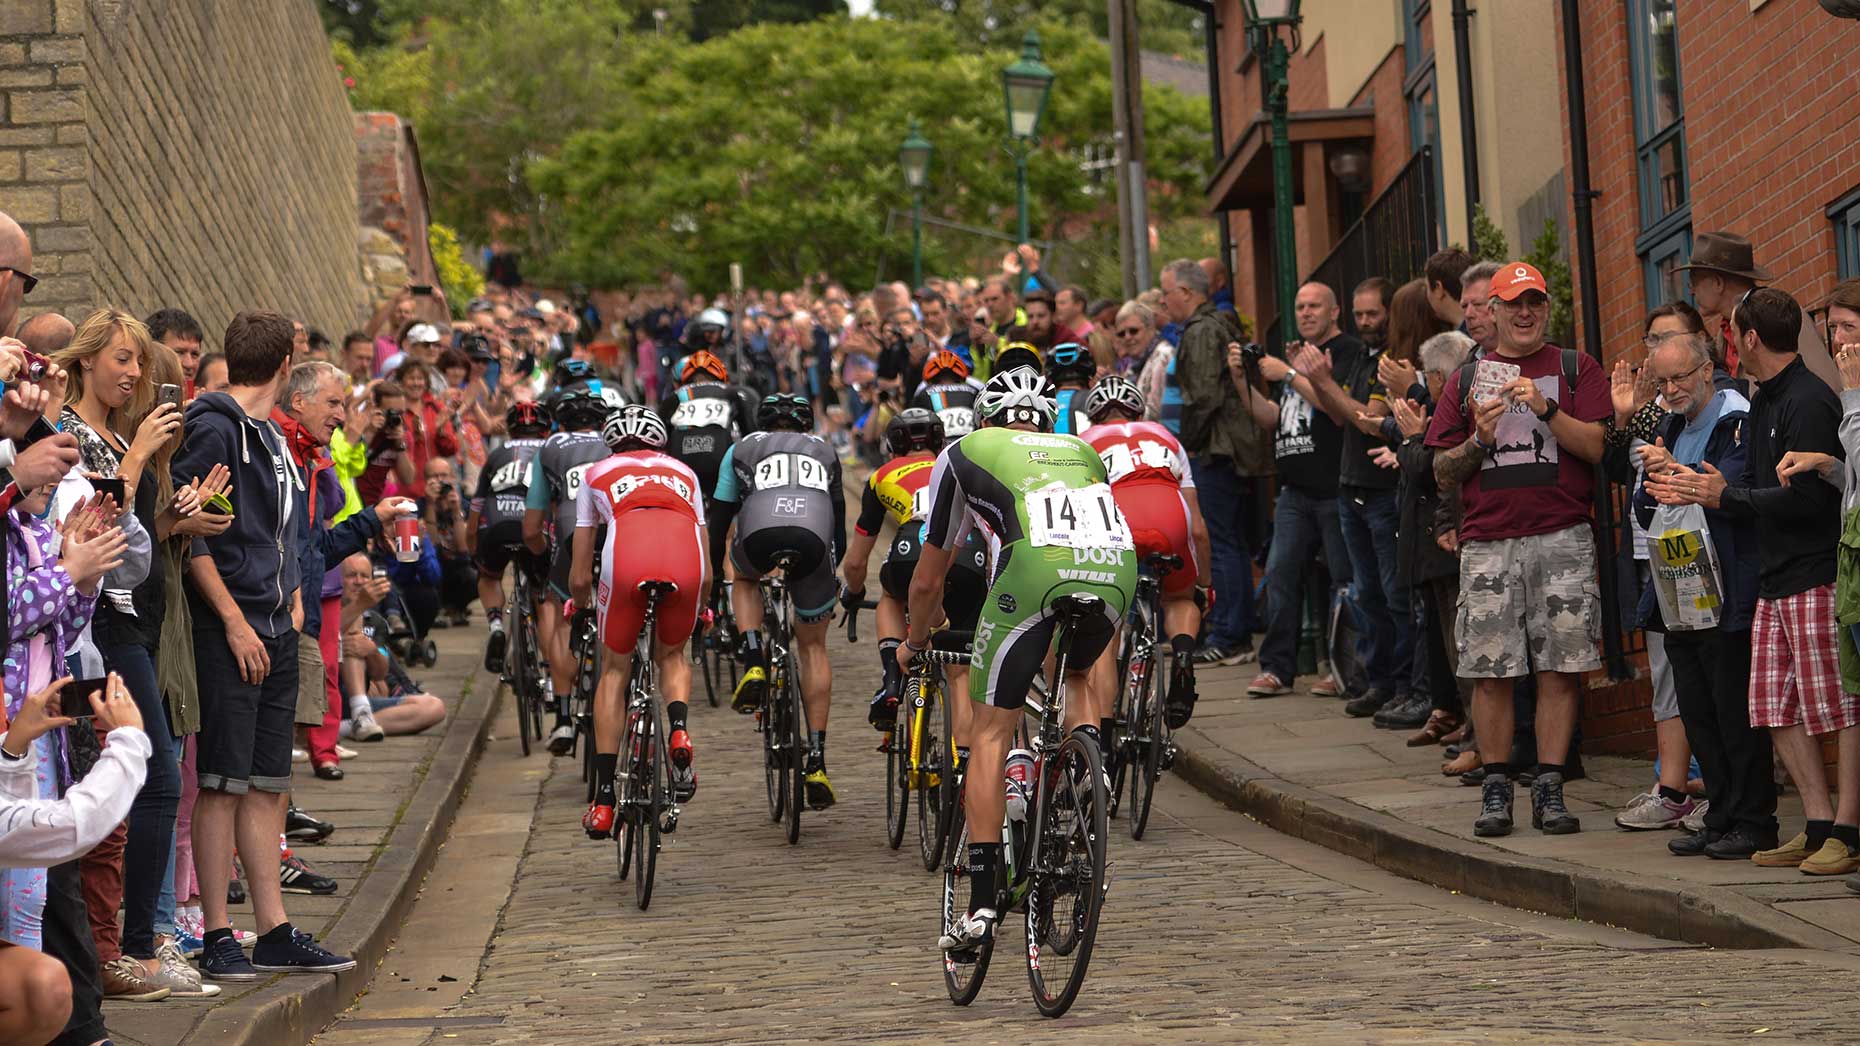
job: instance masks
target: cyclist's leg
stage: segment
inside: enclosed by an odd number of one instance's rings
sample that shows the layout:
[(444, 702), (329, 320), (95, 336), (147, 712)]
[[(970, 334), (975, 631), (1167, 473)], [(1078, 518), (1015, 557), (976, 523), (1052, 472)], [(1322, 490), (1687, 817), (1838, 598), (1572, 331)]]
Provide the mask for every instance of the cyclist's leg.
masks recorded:
[[(981, 609), (988, 595), (989, 583), (983, 571), (986, 561), (984, 548), (977, 539), (956, 556), (946, 577), (946, 590), (943, 607), (948, 619), (946, 627), (953, 630), (971, 632), (976, 630)], [(961, 699), (969, 693), (970, 668), (965, 665), (945, 666), (947, 690), (952, 739), (960, 754), (969, 752), (974, 702)]]
[(881, 730), (888, 729), (895, 721), (895, 713), (902, 687), (902, 673), (897, 664), (895, 652), (905, 635), (909, 586), (922, 548), (917, 538), (917, 528), (913, 525), (900, 530), (887, 552), (887, 556), (879, 571), (881, 593), (875, 612), (878, 634), (878, 652), (883, 682), (874, 697), (868, 719)]
[(768, 681), (767, 653), (762, 637), (763, 607), (760, 583), (766, 567), (750, 560), (747, 540), (754, 535), (745, 535), (739, 531), (726, 558), (729, 565), (734, 568), (734, 581), (728, 587), (732, 610), (741, 644), (741, 674), (735, 685), (732, 708), (740, 713), (750, 713), (761, 706)]
[[(626, 688), (630, 682), (632, 656), (643, 620), (643, 610), (631, 579), (616, 579), (611, 541), (602, 543), (602, 568), (597, 590), (598, 630), (602, 640), (602, 664), (595, 691), (593, 712), (595, 756), (596, 796), (583, 820), (584, 829), (594, 838), (606, 838), (611, 830), (616, 799), (614, 781), (624, 726)], [(624, 587), (614, 587), (617, 580)]]
[(695, 521), (678, 514), (654, 512), (655, 539), (639, 547), (651, 549), (655, 572), (678, 587), (660, 602), (657, 609), (657, 643), (653, 652), (667, 724), (667, 750), (673, 773), (675, 798), (682, 802), (695, 794), (694, 751), (688, 731), (688, 711), (691, 686), (691, 666), (685, 650), (696, 625), (702, 593), (703, 559), (700, 531)]

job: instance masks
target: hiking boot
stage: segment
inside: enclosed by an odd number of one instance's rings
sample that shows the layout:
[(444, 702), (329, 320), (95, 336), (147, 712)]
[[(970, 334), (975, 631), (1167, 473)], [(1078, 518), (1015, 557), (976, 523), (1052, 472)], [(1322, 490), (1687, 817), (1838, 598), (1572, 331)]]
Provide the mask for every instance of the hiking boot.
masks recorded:
[(1480, 837), (1492, 837), (1508, 835), (1513, 828), (1513, 790), (1510, 779), (1488, 775), (1483, 780), (1482, 789), (1481, 814), (1475, 819), (1474, 834)]
[(1532, 785), (1532, 826), (1550, 835), (1570, 834), (1580, 831), (1580, 820), (1566, 808), (1563, 792), (1563, 776), (1556, 772), (1546, 772), (1536, 776)]

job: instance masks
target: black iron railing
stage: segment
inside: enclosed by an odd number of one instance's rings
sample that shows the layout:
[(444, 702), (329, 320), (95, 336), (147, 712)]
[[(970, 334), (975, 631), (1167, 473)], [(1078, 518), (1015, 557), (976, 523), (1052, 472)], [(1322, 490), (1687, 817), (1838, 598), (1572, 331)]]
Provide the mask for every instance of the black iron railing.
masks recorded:
[[(1342, 306), (1339, 322), (1345, 332), (1356, 333), (1349, 303), (1349, 295), (1360, 282), (1372, 276), (1384, 276), (1398, 285), (1422, 273), (1427, 257), (1438, 248), (1438, 203), (1431, 146), (1415, 152), (1394, 180), (1367, 206), (1361, 218), (1351, 225), (1323, 259), (1310, 269), (1304, 282), (1319, 281), (1333, 288)], [(1276, 350), (1280, 345), (1278, 319), (1266, 332), (1266, 344)]]

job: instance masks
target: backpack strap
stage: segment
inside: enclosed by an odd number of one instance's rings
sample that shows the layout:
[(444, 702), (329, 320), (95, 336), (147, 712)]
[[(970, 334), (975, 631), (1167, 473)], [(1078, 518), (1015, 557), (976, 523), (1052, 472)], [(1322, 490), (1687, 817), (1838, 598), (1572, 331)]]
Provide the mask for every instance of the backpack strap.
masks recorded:
[(1579, 371), (1580, 352), (1572, 348), (1563, 348), (1561, 357), (1563, 378), (1562, 396), (1567, 397), (1573, 397), (1575, 393)]

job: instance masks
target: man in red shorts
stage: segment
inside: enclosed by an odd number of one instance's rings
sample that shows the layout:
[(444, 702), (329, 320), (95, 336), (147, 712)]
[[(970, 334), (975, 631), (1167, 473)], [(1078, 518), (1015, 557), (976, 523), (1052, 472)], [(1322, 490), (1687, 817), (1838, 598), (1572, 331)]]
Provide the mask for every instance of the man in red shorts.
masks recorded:
[(696, 792), (694, 753), (686, 725), (691, 672), (683, 649), (692, 632), (709, 574), (706, 558), (707, 536), (699, 481), (691, 468), (662, 451), (668, 439), (665, 424), (652, 409), (630, 404), (608, 415), (601, 434), (614, 455), (593, 466), (577, 500), (570, 588), (575, 600), (585, 605), (595, 587), (594, 550), (598, 541), (602, 551), (597, 604), (604, 654), (594, 704), (596, 795), (582, 822), (591, 839), (609, 838), (615, 818), (615, 775), (623, 723), (623, 699), (644, 620), (646, 582), (670, 582), (676, 589), (658, 603), (655, 660), (665, 707), (674, 801), (685, 802)]
[[(1120, 375), (1107, 375), (1088, 392), (1084, 408), (1092, 423), (1081, 435), (1103, 460), (1114, 498), (1132, 533), (1140, 561), (1152, 555), (1180, 556), (1184, 566), (1162, 577), (1163, 624), (1174, 652), (1172, 678), (1164, 707), (1170, 728), (1181, 728), (1190, 720), (1196, 697), (1192, 660), (1210, 579), (1210, 544), (1184, 450), (1176, 437), (1160, 423), (1144, 421), (1145, 399), (1139, 387)], [(1093, 689), (1108, 703), (1116, 688), (1115, 671), (1118, 642), (1111, 642), (1094, 668)]]

